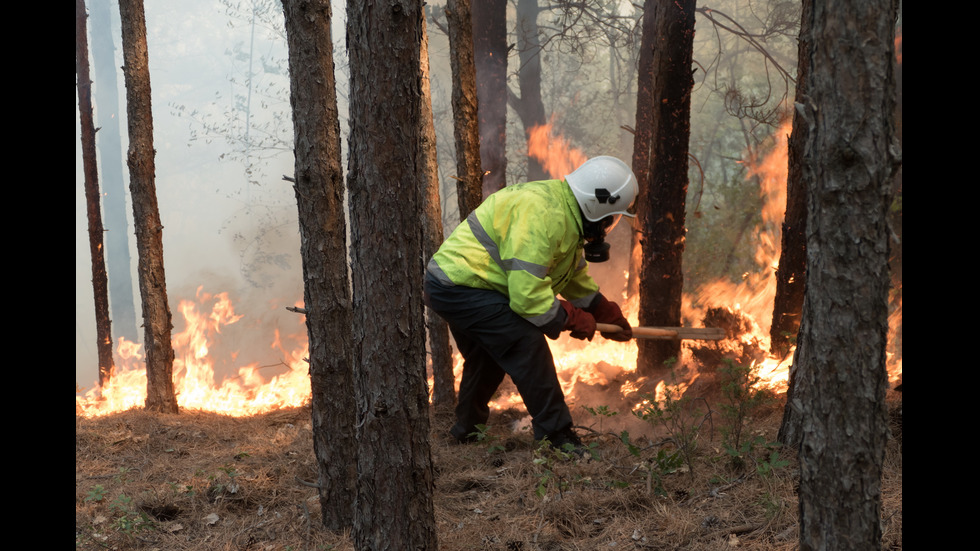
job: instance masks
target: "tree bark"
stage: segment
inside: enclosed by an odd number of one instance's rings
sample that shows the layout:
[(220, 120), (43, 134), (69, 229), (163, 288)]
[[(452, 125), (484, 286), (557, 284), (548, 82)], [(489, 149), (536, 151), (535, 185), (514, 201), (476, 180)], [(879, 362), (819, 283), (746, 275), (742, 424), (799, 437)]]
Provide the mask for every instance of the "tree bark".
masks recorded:
[(425, 335), (422, 297), (423, 249), (422, 207), (425, 184), (420, 143), (421, 89), (420, 53), (422, 26), (422, 2), (386, 1), (369, 6), (356, 0), (350, 0), (347, 6), (347, 44), (350, 60), (350, 125), (348, 178), (352, 269), (355, 384), (358, 452), (357, 504), (352, 535), (357, 549), (432, 550), (437, 548), (432, 494), (433, 478), (429, 441), (428, 398), (425, 375)]
[(451, 64), (453, 83), (452, 99), (457, 173), (456, 177), (459, 214), (458, 220), (462, 222), (483, 200), (481, 153), (480, 122), (478, 108), (477, 78), (474, 56), (474, 40), (472, 26), (472, 14), (469, 0), (448, 0), (446, 10), (449, 32)]
[[(520, 97), (517, 98), (511, 94), (512, 104), (521, 121), (527, 141), (530, 137), (530, 133), (533, 128), (546, 124), (547, 120), (541, 92), (541, 48), (538, 32), (537, 17), (540, 11), (537, 0), (518, 0), (516, 14), (517, 18), (516, 27), (518, 55), (519, 59), (518, 78)], [(529, 153), (526, 157), (526, 181), (535, 181), (548, 177), (540, 161)]]
[(507, 44), (506, 12), (507, 0), (481, 0), (472, 5), (473, 35), (479, 111), (480, 147), (483, 175), (483, 198), (506, 186), (506, 122), (508, 89), (506, 79), (508, 49)]
[[(902, 336), (903, 321), (901, 312), (903, 299), (903, 273), (902, 269), (903, 257), (903, 231), (902, 182), (903, 170), (900, 165), (892, 181), (893, 202), (890, 211), (890, 227), (892, 231), (890, 267), (892, 279), (892, 301), (893, 312), (898, 311), (897, 322), (894, 327), (889, 349), (894, 358), (903, 358)], [(896, 90), (895, 123), (896, 136), (899, 143), (899, 148), (903, 148), (903, 83), (902, 44), (902, 0), (893, 0), (898, 4), (897, 13), (898, 28), (896, 32), (896, 63), (895, 84)]]
[[(803, 179), (802, 159), (808, 129), (799, 110), (794, 110), (793, 130), (788, 140), (788, 165), (786, 209), (781, 230), (781, 249), (779, 263), (776, 273), (776, 288), (772, 323), (770, 333), (770, 353), (781, 358), (787, 355), (795, 342), (799, 328), (803, 302), (806, 274), (806, 202), (807, 182)], [(811, 1), (803, 0), (802, 7), (801, 27), (798, 44), (797, 82), (794, 102), (801, 106), (805, 103), (807, 95), (807, 82), (809, 70), (810, 20)]]
[(638, 57), (637, 88), (637, 96), (632, 164), (632, 169), (638, 182), (639, 194), (636, 204), (637, 216), (630, 220), (631, 232), (630, 266), (627, 287), (627, 296), (634, 297), (639, 293), (640, 278), (642, 269), (642, 229), (641, 224), (648, 216), (650, 181), (650, 162), (653, 114), (654, 105), (652, 101), (653, 71), (653, 54), (656, 37), (656, 22), (654, 18), (654, 0), (645, 0), (643, 6), (641, 41)]
[(810, 131), (803, 164), (808, 183), (807, 256), (807, 279), (792, 391), (793, 430), (781, 430), (787, 444), (800, 446), (800, 548), (804, 550), (880, 549), (881, 474), (888, 428), (885, 394), (887, 387), (886, 349), (888, 324), (889, 254), (888, 210), (891, 198), (890, 185), (899, 157), (893, 122), (895, 96), (893, 1), (826, 0), (812, 3), (808, 93), (803, 110)]
[[(428, 36), (424, 16), (420, 59), (420, 64), (422, 75), (422, 110), (420, 134), (422, 142), (425, 180), (425, 193), (423, 197), (423, 208), (425, 224), (423, 257), (427, 259), (434, 255), (443, 240), (443, 230), (435, 130), (431, 102), (428, 50)], [(433, 311), (426, 309), (426, 326), (428, 337), (429, 359), (433, 378), (432, 401), (435, 408), (441, 411), (450, 411), (454, 408), (456, 399), (452, 355), (449, 343), (449, 332), (447, 323)]]
[(86, 20), (87, 18), (84, 0), (76, 0), (76, 69), (82, 145), (89, 238), (92, 268), (92, 277), (96, 324), (97, 346), (99, 365), (99, 385), (104, 386), (111, 377), (114, 370), (112, 350), (111, 322), (109, 315), (108, 292), (108, 283), (104, 255), (103, 237), (104, 231), (102, 221), (96, 153), (96, 131), (94, 126), (91, 91), (91, 84)]
[(95, 96), (99, 134), (98, 148), (101, 167), (102, 200), (106, 227), (105, 244), (112, 326), (116, 343), (121, 336), (134, 343), (138, 341), (138, 335), (131, 268), (132, 262), (129, 241), (129, 224), (127, 218), (121, 139), (119, 126), (120, 114), (117, 80), (117, 64), (110, 20), (110, 0), (92, 0), (89, 5), (91, 26), (92, 49), (91, 54), (94, 65), (96, 87)]
[[(693, 85), (692, 60), (696, 1), (655, 0), (652, 17), (656, 26), (655, 39), (652, 45), (651, 130), (651, 145), (649, 179), (645, 190), (641, 189), (644, 212), (640, 223), (642, 239), (642, 258), (639, 291), (639, 325), (660, 326), (680, 326), (683, 283), (682, 260), (685, 237), (685, 207), (688, 182), (688, 150), (690, 131), (690, 102)], [(638, 373), (649, 374), (659, 371), (667, 360), (680, 357), (680, 341), (638, 342)]]
[(178, 409), (173, 382), (173, 369), (174, 353), (171, 340), (172, 320), (167, 297), (163, 252), (162, 229), (155, 188), (155, 171), (150, 81), (145, 20), (142, 0), (119, 0), (124, 58), (124, 71), (127, 93), (127, 114), (129, 139), (130, 143), (127, 158), (130, 175), (130, 191), (133, 205), (138, 254), (138, 275), (144, 324), (144, 345), (146, 356), (147, 390), (146, 408), (151, 411), (177, 413)]
[(312, 397), (311, 402), (314, 448), (319, 474), (319, 494), (323, 526), (334, 531), (349, 529), (353, 526), (356, 467), (354, 428), (355, 424), (352, 367), (351, 299), (347, 263), (347, 234), (339, 121), (336, 96), (331, 29), (331, 8), (329, 0), (283, 0), (289, 59), (291, 102), (293, 114), (295, 167), (294, 188), (297, 202), (302, 258)]

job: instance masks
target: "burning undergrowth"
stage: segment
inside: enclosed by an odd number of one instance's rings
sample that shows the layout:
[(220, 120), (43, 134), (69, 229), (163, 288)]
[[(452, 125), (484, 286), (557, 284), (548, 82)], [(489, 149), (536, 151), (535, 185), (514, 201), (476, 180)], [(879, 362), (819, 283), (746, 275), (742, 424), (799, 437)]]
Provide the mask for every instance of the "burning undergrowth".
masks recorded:
[(726, 339), (704, 344), (698, 344), (691, 347), (691, 353), (695, 361), (705, 370), (709, 371), (729, 361), (742, 365), (760, 365), (768, 359), (769, 355), (765, 342), (758, 335), (758, 328), (752, 320), (742, 312), (724, 308), (713, 307), (708, 309), (703, 321), (705, 327), (713, 327), (725, 329)]

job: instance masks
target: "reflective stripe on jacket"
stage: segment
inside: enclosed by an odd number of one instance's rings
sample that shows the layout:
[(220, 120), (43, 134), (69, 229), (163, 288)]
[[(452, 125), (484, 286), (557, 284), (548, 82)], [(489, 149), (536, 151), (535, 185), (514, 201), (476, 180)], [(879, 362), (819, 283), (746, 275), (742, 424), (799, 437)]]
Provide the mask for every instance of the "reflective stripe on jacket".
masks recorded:
[(578, 205), (568, 185), (562, 180), (546, 180), (519, 184), (504, 188), (491, 195), (459, 225), (445, 241), (429, 263), (428, 270), (444, 284), (495, 290), (509, 297), (511, 309), (540, 328), (555, 319), (561, 307), (556, 297), (559, 293), (577, 307), (587, 307), (597, 295), (598, 286), (588, 274), (583, 252), (582, 221)]

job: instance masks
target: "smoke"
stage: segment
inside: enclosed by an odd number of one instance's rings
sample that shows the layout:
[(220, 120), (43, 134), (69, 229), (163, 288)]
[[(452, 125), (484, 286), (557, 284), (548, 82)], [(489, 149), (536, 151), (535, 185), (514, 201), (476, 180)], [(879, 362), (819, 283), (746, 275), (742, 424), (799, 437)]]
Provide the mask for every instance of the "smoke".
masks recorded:
[[(230, 25), (220, 2), (180, 1), (146, 5), (147, 35), (152, 89), (157, 196), (163, 225), (164, 257), (169, 301), (176, 333), (183, 324), (177, 306), (181, 300), (194, 299), (200, 285), (209, 293), (230, 292), (236, 305), (249, 318), (262, 318), (264, 325), (282, 323), (291, 329), (298, 315), (282, 311), (285, 319), (270, 316), (270, 309), (302, 299), (302, 281), (295, 202), (290, 184), (281, 180), (283, 174), (292, 174), (292, 154), (282, 149), (265, 161), (263, 175), (247, 175), (242, 163), (229, 159), (229, 144), (204, 132), (203, 114), (216, 113), (219, 122), (223, 113), (234, 109), (239, 86), (232, 80), (237, 70), (234, 59), (222, 54), (234, 44), (249, 41), (249, 29)], [(90, 388), (97, 380), (97, 356), (90, 258), (84, 201), (79, 122), (76, 103), (76, 318), (76, 387)], [(137, 252), (129, 209), (131, 269), (137, 311), (140, 303), (136, 270)], [(117, 47), (117, 67), (122, 66), (117, 12), (112, 15)], [(237, 337), (242, 344), (265, 341), (265, 337)], [(126, 98), (122, 74), (118, 78), (120, 98)], [(118, 121), (126, 142), (126, 121)], [(96, 127), (100, 124), (96, 105)], [(142, 313), (136, 311), (138, 325)]]

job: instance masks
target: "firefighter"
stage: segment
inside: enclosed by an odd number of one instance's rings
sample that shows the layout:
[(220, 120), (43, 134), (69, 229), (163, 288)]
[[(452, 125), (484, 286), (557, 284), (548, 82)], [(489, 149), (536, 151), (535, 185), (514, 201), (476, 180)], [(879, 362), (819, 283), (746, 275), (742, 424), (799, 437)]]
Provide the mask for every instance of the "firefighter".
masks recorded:
[(473, 442), (478, 427), (489, 419), (489, 402), (506, 374), (511, 377), (531, 417), (534, 440), (546, 439), (556, 448), (570, 447), (582, 456), (583, 446), (572, 426), (572, 418), (559, 383), (552, 355), (545, 337), (556, 339), (567, 329), (573, 338), (592, 340), (598, 322), (618, 325), (622, 331), (601, 334), (606, 338), (625, 342), (632, 338), (632, 330), (618, 305), (604, 297), (587, 270), (588, 263), (609, 260), (609, 245), (604, 239), (622, 215), (633, 217), (631, 210), (638, 192), (637, 180), (629, 167), (616, 157), (600, 156), (588, 160), (563, 179), (537, 181), (508, 186), (492, 194), (455, 229), (427, 264), (424, 286), (425, 303), (446, 320), (464, 362), (452, 435), (458, 443)]

